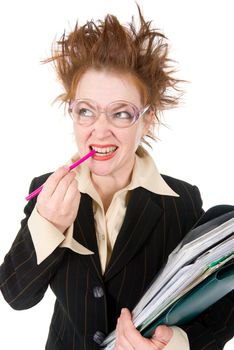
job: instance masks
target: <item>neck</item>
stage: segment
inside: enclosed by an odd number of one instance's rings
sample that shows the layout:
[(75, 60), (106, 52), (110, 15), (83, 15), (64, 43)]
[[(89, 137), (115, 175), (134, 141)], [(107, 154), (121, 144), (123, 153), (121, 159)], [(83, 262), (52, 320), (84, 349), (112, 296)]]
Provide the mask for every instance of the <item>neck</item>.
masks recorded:
[(105, 176), (101, 176), (91, 173), (91, 178), (94, 185), (101, 198), (104, 205), (104, 208), (107, 210), (115, 193), (127, 186), (130, 183), (134, 164), (134, 160), (130, 165), (128, 169), (125, 169), (124, 173), (118, 174), (112, 174)]

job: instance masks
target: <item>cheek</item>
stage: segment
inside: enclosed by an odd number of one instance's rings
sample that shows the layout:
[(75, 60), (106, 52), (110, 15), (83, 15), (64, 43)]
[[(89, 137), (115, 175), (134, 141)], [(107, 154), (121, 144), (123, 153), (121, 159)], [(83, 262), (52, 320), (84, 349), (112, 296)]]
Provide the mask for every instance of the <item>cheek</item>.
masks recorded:
[(144, 129), (142, 124), (141, 127), (138, 128), (137, 131), (135, 138), (135, 152), (140, 145), (141, 144), (142, 138), (144, 135)]
[(142, 123), (140, 124), (139, 124), (135, 132), (135, 139), (137, 143), (140, 143), (140, 141), (143, 135), (144, 129), (144, 124)]
[(77, 144), (81, 146), (84, 144), (85, 140), (87, 140), (88, 136), (88, 130), (84, 130), (80, 128), (77, 128), (77, 126), (74, 126), (73, 129), (74, 136)]
[(75, 130), (74, 129), (74, 134), (75, 140), (77, 145), (79, 145), (81, 141), (81, 135)]
[(140, 143), (142, 135), (142, 129), (140, 128), (136, 128), (138, 129), (133, 130), (130, 132), (126, 133), (125, 138), (126, 146), (127, 144), (129, 148), (133, 148), (135, 150), (137, 149)]

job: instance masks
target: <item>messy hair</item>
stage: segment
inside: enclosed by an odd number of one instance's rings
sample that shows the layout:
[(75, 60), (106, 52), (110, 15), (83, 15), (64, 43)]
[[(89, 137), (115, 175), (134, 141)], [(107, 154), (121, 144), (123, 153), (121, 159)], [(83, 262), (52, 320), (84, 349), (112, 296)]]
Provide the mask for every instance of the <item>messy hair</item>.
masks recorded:
[[(139, 18), (139, 26), (136, 25), (133, 16), (131, 23), (122, 26), (114, 15), (107, 15), (104, 20), (92, 21), (87, 21), (85, 25), (79, 26), (77, 21), (73, 31), (68, 34), (64, 32), (61, 38), (53, 43), (51, 57), (43, 62), (53, 61), (58, 79), (62, 84), (65, 92), (58, 96), (56, 100), (69, 104), (75, 96), (76, 87), (81, 77), (87, 69), (92, 68), (99, 70), (109, 70), (121, 73), (130, 73), (136, 82), (141, 91), (143, 86), (143, 102), (151, 107), (154, 111), (155, 116), (147, 136), (156, 141), (154, 130), (154, 125), (160, 123), (162, 111), (176, 106), (181, 95), (181, 91), (178, 85), (182, 80), (176, 79), (174, 76), (175, 70), (174, 65), (174, 61), (168, 58), (168, 42), (166, 36), (157, 29), (153, 28), (151, 22), (145, 20), (138, 6)], [(144, 149), (140, 145), (139, 154)], [(143, 143), (150, 145), (144, 138)]]

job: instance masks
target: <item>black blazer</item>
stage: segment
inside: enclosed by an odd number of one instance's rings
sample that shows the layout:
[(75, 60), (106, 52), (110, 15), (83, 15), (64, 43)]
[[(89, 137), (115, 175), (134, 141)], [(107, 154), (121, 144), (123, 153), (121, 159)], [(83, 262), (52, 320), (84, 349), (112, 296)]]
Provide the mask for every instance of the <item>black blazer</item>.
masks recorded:
[[(0, 268), (0, 287), (5, 299), (13, 308), (18, 310), (30, 308), (40, 301), (49, 285), (57, 297), (46, 346), (46, 350), (93, 350), (100, 349), (99, 345), (107, 334), (114, 329), (122, 307), (126, 307), (132, 310), (171, 252), (202, 214), (202, 203), (198, 189), (185, 182), (164, 176), (166, 182), (180, 197), (158, 195), (140, 187), (130, 192), (130, 196), (124, 221), (116, 241), (111, 258), (104, 275), (102, 275), (97, 245), (91, 198), (86, 194), (81, 194), (81, 200), (78, 214), (74, 224), (74, 238), (96, 254), (92, 255), (80, 255), (67, 248), (58, 248), (38, 266), (30, 233), (27, 225), (27, 221), (36, 203), (36, 197), (25, 206), (25, 217), (21, 223), (21, 228), (9, 252)], [(225, 343), (233, 337), (234, 321), (234, 297), (232, 292), (189, 324), (182, 327), (188, 334), (191, 350), (213, 350), (222, 349)], [(34, 179), (30, 187), (30, 193), (46, 181), (49, 174)]]

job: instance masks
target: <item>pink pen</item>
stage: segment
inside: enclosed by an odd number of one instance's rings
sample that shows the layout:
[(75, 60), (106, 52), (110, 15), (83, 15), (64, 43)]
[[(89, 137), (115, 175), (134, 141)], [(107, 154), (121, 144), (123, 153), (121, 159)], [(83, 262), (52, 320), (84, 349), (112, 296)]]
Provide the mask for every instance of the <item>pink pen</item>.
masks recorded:
[[(87, 154), (71, 165), (69, 167), (69, 171), (70, 171), (76, 167), (87, 159), (95, 154), (96, 152), (97, 151), (93, 150)], [(43, 187), (43, 185), (41, 185), (41, 186), (28, 195), (25, 199), (28, 201), (35, 197), (36, 196), (40, 193)]]

